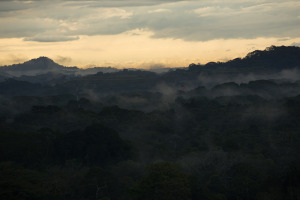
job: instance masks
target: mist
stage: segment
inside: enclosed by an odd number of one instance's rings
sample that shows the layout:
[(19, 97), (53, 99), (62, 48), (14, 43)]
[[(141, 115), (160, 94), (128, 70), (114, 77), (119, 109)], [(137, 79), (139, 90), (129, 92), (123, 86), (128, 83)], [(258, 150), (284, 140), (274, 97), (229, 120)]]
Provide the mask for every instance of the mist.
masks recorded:
[[(193, 64), (186, 68), (174, 69), (161, 73), (146, 70), (128, 69), (114, 71), (114, 68), (80, 70), (75, 67), (64, 73), (67, 69), (44, 57), (29, 61), (19, 65), (7, 66), (0, 70), (4, 77), (0, 84), (0, 195), (4, 200), (8, 197), (27, 199), (113, 199), (184, 199), (188, 200), (209, 199), (246, 199), (251, 200), (276, 199), (297, 199), (299, 168), (300, 96), (299, 49), (292, 47), (271, 47), (263, 51), (253, 51), (245, 58), (228, 61), (223, 63)], [(9, 71), (23, 74), (6, 75)], [(282, 58), (274, 61), (274, 56)], [(289, 58), (284, 57), (288, 51)]]

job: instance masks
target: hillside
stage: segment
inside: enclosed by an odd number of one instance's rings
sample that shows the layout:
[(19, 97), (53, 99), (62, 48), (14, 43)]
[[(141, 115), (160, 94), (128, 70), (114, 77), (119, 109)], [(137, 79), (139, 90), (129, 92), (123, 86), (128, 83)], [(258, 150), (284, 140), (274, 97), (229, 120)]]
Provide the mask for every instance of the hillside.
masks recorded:
[[(300, 47), (290, 46), (271, 46), (262, 51), (260, 50), (256, 50), (247, 54), (244, 58), (237, 58), (224, 62), (211, 62), (204, 65), (198, 64), (191, 64), (186, 68), (182, 68), (175, 70), (180, 72), (187, 70), (194, 73), (196, 72), (217, 73), (253, 73), (274, 72), (287, 69), (300, 68)], [(109, 67), (97, 67), (86, 69), (80, 69), (76, 67), (66, 67), (56, 63), (52, 60), (46, 57), (40, 57), (20, 64), (16, 64), (8, 66), (4, 66), (0, 67), (0, 72), (12, 75), (12, 76), (33, 75), (44, 74), (49, 72), (58, 73), (84, 75), (95, 74), (99, 72), (112, 73), (119, 71), (117, 69)], [(153, 71), (165, 71), (157, 69)]]
[(55, 74), (63, 74), (72, 76), (77, 75), (83, 75), (94, 74), (100, 72), (117, 72), (118, 70), (114, 68), (108, 67), (97, 67), (85, 69), (81, 69), (76, 67), (66, 67), (62, 65), (56, 63), (51, 59), (47, 57), (38, 57), (40, 58), (32, 59), (23, 63), (0, 67), (0, 73), (5, 73), (8, 75), (17, 77), (24, 76), (33, 76), (50, 73)]
[(237, 58), (230, 60), (226, 62), (211, 62), (204, 65), (200, 65), (192, 64), (189, 67), (190, 70), (197, 70), (197, 67), (203, 67), (207, 70), (214, 70), (222, 72), (223, 71), (243, 73), (249, 72), (256, 73), (254, 72), (273, 71), (278, 71), (288, 69), (296, 68), (300, 68), (300, 47), (290, 46), (272, 46), (262, 50), (256, 50), (247, 54), (244, 58)]
[(245, 83), (263, 79), (267, 80), (274, 79), (279, 80), (283, 79), (297, 82), (300, 78), (300, 47), (287, 47), (283, 46), (279, 47), (272, 46), (262, 51), (253, 51), (243, 58), (237, 58), (228, 62), (208, 63), (204, 65), (191, 64), (186, 68), (170, 70), (161, 74), (143, 70), (131, 69), (118, 70), (113, 68), (103, 68), (81, 69), (74, 67), (65, 67), (56, 63), (51, 59), (44, 57), (34, 59), (24, 63), (0, 68), (2, 82), (0, 85), (3, 89), (0, 94), (5, 94), (18, 95), (18, 89), (13, 89), (12, 86), (6, 87), (6, 78), (10, 78), (35, 84), (43, 84), (43, 89), (37, 89), (41, 86), (32, 86), (32, 90), (28, 89), (21, 93), (24, 95), (47, 95), (61, 94), (65, 93), (86, 95), (86, 93), (94, 93), (97, 95), (106, 95), (118, 92), (128, 92), (155, 91), (163, 85), (168, 85), (174, 90), (182, 89), (183, 90), (192, 89), (201, 85), (210, 88), (220, 84), (228, 82)]
[(45, 73), (30, 76), (10, 77), (0, 83), (0, 199), (47, 200), (51, 199), (64, 200), (92, 200), (96, 199), (127, 200), (170, 200), (197, 200), (201, 199), (218, 200), (223, 199), (242, 200), (293, 200), (300, 199), (299, 187), (300, 183), (300, 103), (299, 48), (291, 47), (272, 47), (262, 51), (253, 51), (244, 58), (221, 63), (209, 63), (205, 65), (191, 65), (184, 69), (176, 69), (162, 74), (141, 70), (130, 70), (126, 69), (111, 73), (99, 73), (82, 76), (52, 72), (66, 70), (66, 67), (57, 64), (47, 58), (38, 58), (19, 65), (7, 66), (11, 71), (31, 71), (39, 70)]

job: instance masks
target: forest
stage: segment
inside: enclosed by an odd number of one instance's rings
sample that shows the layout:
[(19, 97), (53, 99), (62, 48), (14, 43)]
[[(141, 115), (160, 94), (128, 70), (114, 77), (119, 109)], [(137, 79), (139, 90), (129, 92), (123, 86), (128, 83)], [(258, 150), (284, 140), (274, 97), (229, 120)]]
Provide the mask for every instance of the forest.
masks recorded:
[(69, 69), (55, 63), (50, 59), (43, 57), (20, 64), (0, 67), (0, 198), (7, 200), (61, 200), (178, 200), (300, 200), (300, 47), (271, 46), (265, 50), (250, 52), (247, 56), (224, 62), (201, 64), (190, 64), (187, 68), (173, 69), (159, 74), (151, 71), (131, 69), (120, 70), (109, 68), (110, 72), (94, 69), (92, 74), (82, 73), (76, 68)]

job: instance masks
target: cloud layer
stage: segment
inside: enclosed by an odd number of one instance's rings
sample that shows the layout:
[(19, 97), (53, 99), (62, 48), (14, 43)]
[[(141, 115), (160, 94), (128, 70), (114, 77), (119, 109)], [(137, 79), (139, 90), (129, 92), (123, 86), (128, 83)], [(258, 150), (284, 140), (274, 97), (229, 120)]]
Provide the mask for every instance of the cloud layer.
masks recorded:
[(286, 37), (291, 38), (300, 36), (300, 2), (296, 0), (278, 1), (280, 0), (255, 0), (257, 1), (243, 0), (239, 1), (227, 0), (222, 1), (218, 0), (181, 1), (177, 0), (154, 0), (150, 1), (144, 0), (109, 0), (87, 1), (39, 0), (41, 1), (0, 1), (0, 38), (24, 38), (25, 41), (48, 42), (57, 42), (79, 40), (80, 36), (111, 35), (118, 34), (133, 30), (146, 30), (153, 33), (152, 38), (171, 38), (180, 39), (188, 41), (205, 41), (217, 39), (232, 39), (241, 38), (248, 39), (260, 37)]

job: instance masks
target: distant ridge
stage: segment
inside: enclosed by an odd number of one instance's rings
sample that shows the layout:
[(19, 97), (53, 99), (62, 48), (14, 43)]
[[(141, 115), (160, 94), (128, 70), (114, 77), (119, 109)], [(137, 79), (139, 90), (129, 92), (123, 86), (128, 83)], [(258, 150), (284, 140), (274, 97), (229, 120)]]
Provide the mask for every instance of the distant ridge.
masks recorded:
[(300, 68), (300, 47), (292, 46), (271, 46), (263, 50), (256, 50), (249, 53), (243, 58), (236, 58), (232, 60), (225, 62), (211, 62), (204, 65), (198, 64), (189, 64), (189, 70), (198, 70), (202, 67), (208, 68), (208, 70), (214, 70), (218, 69), (222, 71), (222, 68), (230, 71), (249, 72), (254, 72), (266, 70), (279, 70), (296, 68)]
[[(243, 58), (237, 58), (224, 62), (210, 62), (204, 65), (191, 63), (187, 68), (171, 69), (167, 73), (182, 72), (203, 73), (247, 73), (276, 72), (287, 69), (293, 69), (295, 68), (300, 69), (300, 47), (290, 46), (271, 46), (263, 50), (256, 50), (249, 53)], [(119, 69), (110, 67), (97, 67), (85, 69), (80, 69), (76, 67), (66, 67), (56, 63), (50, 58), (42, 56), (38, 58), (27, 61), (23, 63), (0, 67), (0, 75), (2, 75), (2, 80), (4, 76), (10, 77), (14, 76), (18, 77), (23, 75), (32, 76), (49, 73), (57, 73), (69, 75), (84, 75), (95, 74), (99, 72), (107, 73), (112, 73), (120, 71)], [(135, 70), (134, 68), (129, 70)]]
[(47, 69), (51, 69), (56, 68), (56, 69), (60, 68), (64, 68), (65, 67), (56, 63), (51, 59), (47, 57), (41, 56), (43, 57), (35, 58), (37, 59), (32, 59), (23, 63), (18, 64), (14, 64), (10, 66), (6, 66), (3, 68), (6, 68), (8, 70), (36, 70)]
[(91, 74), (95, 74), (100, 71), (105, 72), (114, 72), (118, 71), (117, 69), (109, 67), (97, 67), (85, 69), (80, 69), (76, 67), (67, 67), (59, 64), (55, 62), (51, 59), (47, 57), (43, 56), (41, 56), (41, 57), (33, 59), (30, 60), (23, 63), (0, 67), (0, 73), (4, 73), (11, 76), (33, 76), (50, 73), (72, 75), (78, 75), (82, 74), (84, 75)]
[(290, 46), (271, 46), (266, 48), (266, 49), (262, 51), (258, 50), (248, 53), (246, 57), (242, 59), (243, 63), (247, 64), (248, 66), (253, 65), (260, 65), (260, 66), (264, 65), (264, 67), (269, 67), (280, 69), (284, 69), (291, 68), (300, 67), (300, 47)]
[[(225, 62), (212, 62), (204, 65), (196, 64), (191, 64), (189, 67), (172, 69), (167, 72), (159, 74), (144, 70), (130, 69), (119, 70), (115, 68), (100, 68), (80, 69), (76, 67), (65, 67), (56, 63), (52, 60), (46, 57), (42, 57), (25, 62), (21, 64), (8, 66), (0, 68), (0, 86), (2, 85), (0, 93), (10, 95), (22, 94), (27, 95), (36, 95), (69, 93), (76, 94), (80, 91), (83, 93), (90, 93), (90, 91), (103, 95), (110, 94), (116, 92), (151, 91), (158, 88), (169, 93), (170, 91), (166, 85), (184, 90), (197, 86), (202, 86), (210, 88), (223, 83), (234, 82), (237, 84), (260, 80), (276, 80), (280, 82), (288, 80), (297, 83), (300, 81), (300, 47), (271, 46), (264, 50), (257, 50), (249, 53), (243, 58), (238, 58)], [(240, 90), (234, 85), (225, 83), (224, 87), (231, 91)], [(19, 87), (20, 83), (25, 85), (25, 82), (30, 83), (23, 87)], [(217, 93), (219, 88), (215, 88)], [(264, 81), (264, 85), (268, 83)]]
[(13, 76), (31, 75), (35, 75), (49, 73), (49, 72), (56, 73), (72, 73), (72, 71), (74, 71), (78, 69), (78, 68), (70, 67), (72, 68), (65, 67), (56, 63), (51, 59), (43, 56), (35, 59), (32, 59), (23, 63), (10, 65), (11, 66), (5, 66), (0, 68), (0, 72), (4, 72)]
[(35, 59), (32, 59), (28, 61), (23, 63), (24, 64), (30, 64), (28, 65), (32, 64), (36, 64), (47, 65), (56, 64), (53, 60), (47, 57), (43, 56), (40, 57)]

